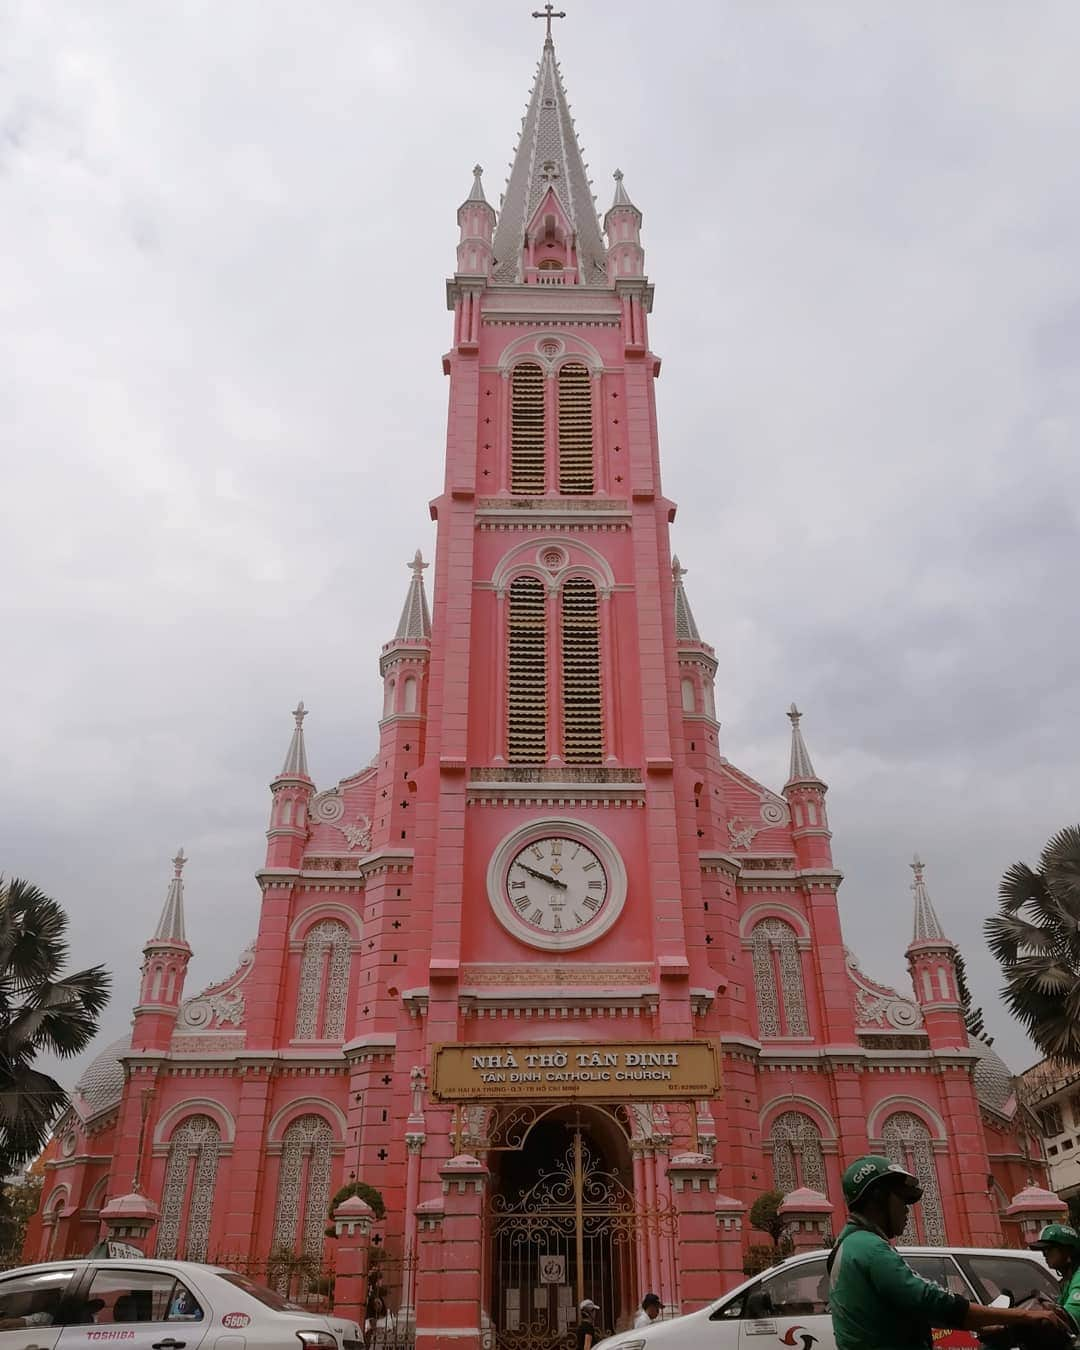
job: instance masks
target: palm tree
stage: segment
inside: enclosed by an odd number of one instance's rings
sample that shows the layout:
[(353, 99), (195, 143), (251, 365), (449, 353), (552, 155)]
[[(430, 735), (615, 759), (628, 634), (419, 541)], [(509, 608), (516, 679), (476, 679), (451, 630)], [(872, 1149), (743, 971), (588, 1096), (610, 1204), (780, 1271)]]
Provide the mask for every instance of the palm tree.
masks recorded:
[(999, 914), (985, 922), (986, 939), (1005, 976), (1004, 1000), (1015, 1017), (1024, 1025), (1043, 1054), (1069, 1066), (1080, 1066), (1080, 826), (1069, 826), (1050, 839), (1040, 857), (1038, 871), (1020, 862), (1006, 870), (999, 889)]
[(33, 1157), (45, 1145), (51, 1125), (68, 1101), (66, 1092), (52, 1077), (33, 1068), (34, 1060), (42, 1051), (66, 1059), (81, 1052), (96, 1034), (98, 1017), (108, 1001), (110, 976), (101, 965), (68, 975), (61, 973), (69, 954), (64, 936), (69, 921), (62, 907), (29, 882), (15, 879), (0, 885), (0, 1177), (6, 1176)]

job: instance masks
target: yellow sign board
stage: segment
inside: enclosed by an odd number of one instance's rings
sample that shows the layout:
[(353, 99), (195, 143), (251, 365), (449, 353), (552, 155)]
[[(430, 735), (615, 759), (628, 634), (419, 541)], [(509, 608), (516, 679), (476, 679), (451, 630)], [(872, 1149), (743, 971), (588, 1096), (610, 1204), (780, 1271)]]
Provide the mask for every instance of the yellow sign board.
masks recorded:
[(545, 1099), (660, 1099), (679, 1100), (715, 1098), (720, 1090), (719, 1062), (714, 1044), (706, 1041), (644, 1041), (583, 1043), (565, 1042), (520, 1044), (448, 1044), (435, 1047), (431, 1094), (436, 1101), (475, 1101), (514, 1098)]

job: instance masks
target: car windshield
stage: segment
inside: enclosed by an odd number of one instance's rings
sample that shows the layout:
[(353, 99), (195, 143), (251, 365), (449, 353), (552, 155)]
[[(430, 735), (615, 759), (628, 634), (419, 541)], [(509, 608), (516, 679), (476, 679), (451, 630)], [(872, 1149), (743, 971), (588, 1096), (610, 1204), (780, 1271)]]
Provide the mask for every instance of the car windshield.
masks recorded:
[(302, 1313), (306, 1311), (303, 1307), (286, 1299), (276, 1292), (251, 1280), (242, 1274), (226, 1270), (219, 1270), (220, 1277), (272, 1310), (278, 1312), (297, 1312)]

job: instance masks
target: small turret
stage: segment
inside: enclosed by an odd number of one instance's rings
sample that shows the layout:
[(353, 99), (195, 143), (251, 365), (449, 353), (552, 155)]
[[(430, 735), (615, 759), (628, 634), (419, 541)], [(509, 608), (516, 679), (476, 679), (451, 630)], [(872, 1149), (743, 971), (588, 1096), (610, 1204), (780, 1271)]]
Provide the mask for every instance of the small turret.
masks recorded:
[(620, 280), (645, 277), (645, 255), (640, 240), (642, 213), (632, 202), (624, 186), (622, 170), (616, 169), (614, 173), (615, 189), (613, 202), (604, 218), (604, 230), (607, 236), (607, 265), (609, 281), (614, 284)]
[(471, 190), (456, 214), (461, 233), (457, 250), (457, 277), (480, 277), (485, 279), (490, 278), (493, 258), (492, 243), (496, 218), (494, 210), (486, 199), (481, 181), (482, 169), (479, 164), (473, 168), (474, 180)]
[(308, 835), (308, 808), (314, 789), (308, 770), (303, 724), (307, 712), (302, 701), (293, 711), (294, 729), (282, 769), (271, 784), (272, 802), (266, 861), (267, 868), (299, 869)]
[(174, 873), (168, 887), (164, 904), (154, 934), (145, 945), (139, 999), (134, 1011), (132, 1046), (137, 1049), (166, 1049), (169, 1043), (182, 998), (191, 949), (185, 937), (182, 871), (187, 860), (181, 847), (173, 861)]
[(789, 775), (783, 791), (791, 812), (796, 854), (800, 868), (832, 867), (830, 840), (831, 836), (825, 804), (827, 786), (814, 769), (800, 726), (802, 715), (793, 702), (787, 715), (791, 723), (791, 749)]
[(917, 854), (910, 865), (915, 876), (911, 888), (914, 900), (913, 937), (906, 953), (916, 999), (922, 1010), (932, 1045), (967, 1045), (967, 1038), (957, 972), (957, 947), (945, 934), (929, 896), (925, 882), (925, 866)]
[(702, 640), (691, 609), (683, 581), (687, 571), (676, 556), (672, 558), (672, 575), (674, 591), (675, 625), (679, 666), (683, 716), (704, 718), (716, 723), (714, 684), (717, 662), (713, 648)]

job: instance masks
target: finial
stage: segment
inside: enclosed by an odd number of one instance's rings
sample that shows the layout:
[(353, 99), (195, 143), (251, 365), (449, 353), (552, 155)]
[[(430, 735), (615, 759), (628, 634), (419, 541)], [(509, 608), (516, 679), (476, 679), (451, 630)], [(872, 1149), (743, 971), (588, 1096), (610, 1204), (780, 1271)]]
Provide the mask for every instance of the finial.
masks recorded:
[(302, 699), (292, 713), (295, 721), (295, 727), (283, 767), (280, 776), (293, 776), (308, 777), (308, 770), (303, 729), (303, 721), (308, 714)]
[(430, 565), (423, 561), (421, 550), (417, 549), (412, 560), (408, 565), (410, 570), (415, 578), (420, 578), (423, 571)]
[(566, 18), (566, 11), (555, 11), (553, 6), (549, 0), (543, 11), (532, 11), (532, 17), (539, 19), (546, 19), (546, 30), (545, 45), (552, 44), (552, 39), (551, 22), (553, 18)]
[(614, 171), (613, 176), (616, 182), (619, 183), (623, 182), (624, 175), (621, 169), (617, 168)]
[(297, 730), (301, 730), (303, 721), (308, 714), (305, 708), (302, 700), (299, 700), (297, 707), (291, 712), (294, 717)]
[(926, 888), (924, 876), (925, 865), (916, 852), (910, 865), (915, 876), (911, 887), (915, 900), (914, 927), (913, 942), (947, 940)]
[(481, 165), (477, 164), (473, 168), (474, 180), (468, 196), (467, 201), (487, 203), (484, 193), (481, 179), (483, 170)]
[(914, 877), (913, 887), (923, 883), (924, 879), (924, 871), (925, 865), (916, 853), (911, 864), (908, 865), (913, 869)]
[(180, 878), (187, 860), (182, 846), (172, 860), (175, 877)]
[(672, 574), (676, 581), (679, 580), (687, 574), (687, 569), (681, 566), (680, 561), (677, 555), (673, 555), (672, 560)]
[(793, 727), (797, 727), (802, 715), (793, 701), (787, 714), (793, 725)]
[(404, 605), (395, 635), (396, 639), (426, 638), (430, 636), (431, 624), (423, 582), (422, 572), (430, 565), (423, 561), (421, 552), (418, 548), (408, 566), (412, 575)]
[(788, 783), (811, 780), (817, 781), (817, 775), (814, 769), (801, 732), (800, 725), (802, 714), (793, 701), (787, 713), (792, 729), (792, 737), (790, 767)]

